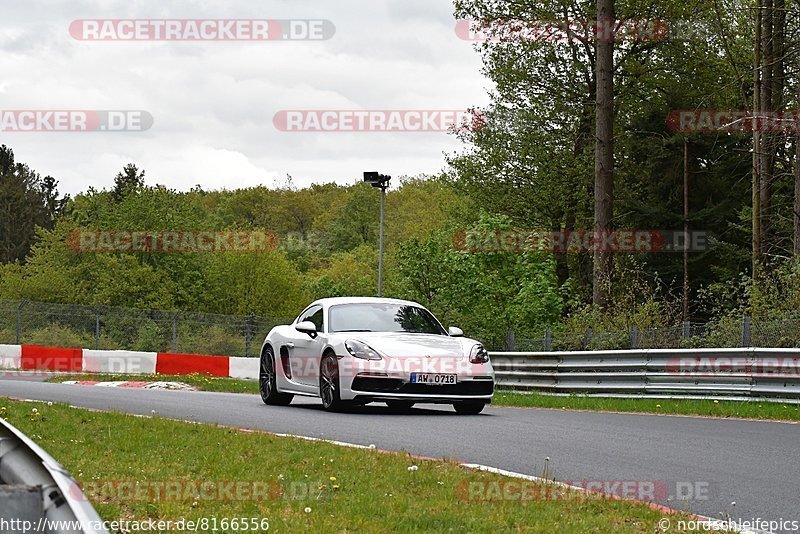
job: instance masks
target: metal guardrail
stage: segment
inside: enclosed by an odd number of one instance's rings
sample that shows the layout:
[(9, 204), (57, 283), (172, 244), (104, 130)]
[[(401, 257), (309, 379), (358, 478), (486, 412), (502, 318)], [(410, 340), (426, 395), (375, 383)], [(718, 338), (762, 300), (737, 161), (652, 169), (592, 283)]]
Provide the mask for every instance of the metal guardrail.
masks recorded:
[(17, 532), (32, 531), (47, 532), (54, 534), (107, 534), (101, 520), (75, 481), (60, 464), (19, 430), (0, 417), (0, 518), (9, 523), (1, 532)]
[(605, 351), (556, 352), (490, 352), (498, 388), (561, 394), (585, 394), (610, 396), (732, 396), (747, 399), (800, 399), (800, 349), (734, 348), (730, 349), (656, 349)]

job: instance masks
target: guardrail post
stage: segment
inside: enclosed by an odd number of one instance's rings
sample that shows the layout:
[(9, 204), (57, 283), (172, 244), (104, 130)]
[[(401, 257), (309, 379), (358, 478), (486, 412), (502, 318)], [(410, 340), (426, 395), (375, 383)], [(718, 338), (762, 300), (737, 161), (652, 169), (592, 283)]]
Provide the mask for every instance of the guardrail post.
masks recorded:
[(751, 347), (751, 316), (745, 315), (742, 322), (742, 338), (741, 347)]
[(17, 308), (16, 321), (16, 343), (17, 345), (21, 344), (21, 319), (22, 309), (26, 303), (26, 300), (21, 300)]
[(639, 342), (639, 330), (637, 325), (632, 325), (630, 332), (630, 343), (631, 349), (637, 349)]
[(506, 336), (505, 345), (506, 343), (506, 350), (513, 352), (515, 349), (515, 334), (513, 330), (509, 330)]
[(545, 352), (550, 352), (552, 349), (552, 330), (548, 328), (545, 332), (543, 348)]
[(252, 313), (245, 319), (245, 357), (250, 357), (252, 336), (254, 328), (254, 323), (255, 317)]
[(172, 326), (172, 349), (174, 353), (177, 353), (177, 327), (179, 312), (175, 312), (173, 315)]

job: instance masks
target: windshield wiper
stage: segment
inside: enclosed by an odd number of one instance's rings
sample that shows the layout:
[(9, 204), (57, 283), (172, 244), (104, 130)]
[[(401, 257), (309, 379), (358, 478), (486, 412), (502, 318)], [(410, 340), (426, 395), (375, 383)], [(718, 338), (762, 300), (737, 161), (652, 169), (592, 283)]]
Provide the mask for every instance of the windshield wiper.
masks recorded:
[(372, 330), (366, 329), (347, 329), (343, 330), (339, 330), (335, 331), (336, 333), (345, 332), (373, 332)]

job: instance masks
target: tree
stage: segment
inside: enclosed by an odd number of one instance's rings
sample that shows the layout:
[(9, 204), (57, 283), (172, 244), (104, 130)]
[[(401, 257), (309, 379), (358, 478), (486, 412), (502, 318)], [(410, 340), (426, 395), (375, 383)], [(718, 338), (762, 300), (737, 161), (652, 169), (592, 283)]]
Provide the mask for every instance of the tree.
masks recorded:
[(124, 167), (122, 171), (117, 174), (114, 180), (114, 187), (112, 191), (112, 198), (117, 201), (122, 200), (125, 196), (142, 188), (144, 184), (145, 170), (139, 170), (134, 163), (129, 163)]
[[(614, 49), (616, 18), (613, 0), (597, 0), (596, 28), (598, 37), (596, 41), (596, 105), (594, 195), (594, 220), (595, 238), (602, 244), (604, 235), (612, 231), (613, 227), (614, 177)], [(601, 246), (595, 246), (594, 255), (593, 296), (593, 304), (601, 308), (606, 308), (610, 302), (612, 265), (610, 251)]]
[[(552, 257), (535, 252), (495, 252), (485, 253), (454, 250), (452, 242), (452, 234), (446, 230), (435, 234), (426, 240), (412, 239), (401, 244), (397, 251), (396, 268), (403, 277), (398, 289), (401, 295), (429, 306), (443, 321), (458, 325), (474, 336), (495, 347), (502, 345), (508, 332), (512, 331), (523, 337), (539, 336), (547, 326), (556, 321), (561, 312), (561, 295), (555, 279), (555, 265)], [(487, 232), (511, 229), (511, 220), (504, 216), (494, 216), (484, 213), (472, 229)]]
[(358, 247), (363, 244), (376, 245), (378, 241), (380, 199), (375, 189), (365, 183), (361, 182), (349, 188), (349, 194), (337, 205), (329, 208), (330, 213), (319, 221), (323, 226), (315, 222), (315, 226), (320, 235), (322, 249), (326, 252), (349, 251)]
[(68, 197), (60, 197), (57, 188), (58, 183), (51, 175), (44, 178), (24, 164), (15, 162), (13, 151), (3, 144), (0, 148), (0, 262), (5, 263), (25, 260), (37, 237), (36, 232), (37, 227), (52, 229), (55, 220), (65, 207)]

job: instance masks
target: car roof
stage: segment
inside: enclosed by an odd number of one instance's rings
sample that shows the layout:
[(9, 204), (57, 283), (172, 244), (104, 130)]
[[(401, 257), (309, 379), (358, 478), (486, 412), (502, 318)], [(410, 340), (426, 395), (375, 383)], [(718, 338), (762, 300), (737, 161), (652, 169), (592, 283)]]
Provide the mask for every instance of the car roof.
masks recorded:
[(335, 305), (346, 304), (382, 303), (393, 304), (403, 304), (424, 307), (418, 303), (411, 301), (399, 299), (378, 297), (330, 297), (328, 298), (319, 299), (311, 304), (313, 305), (322, 305), (323, 307), (327, 307)]

